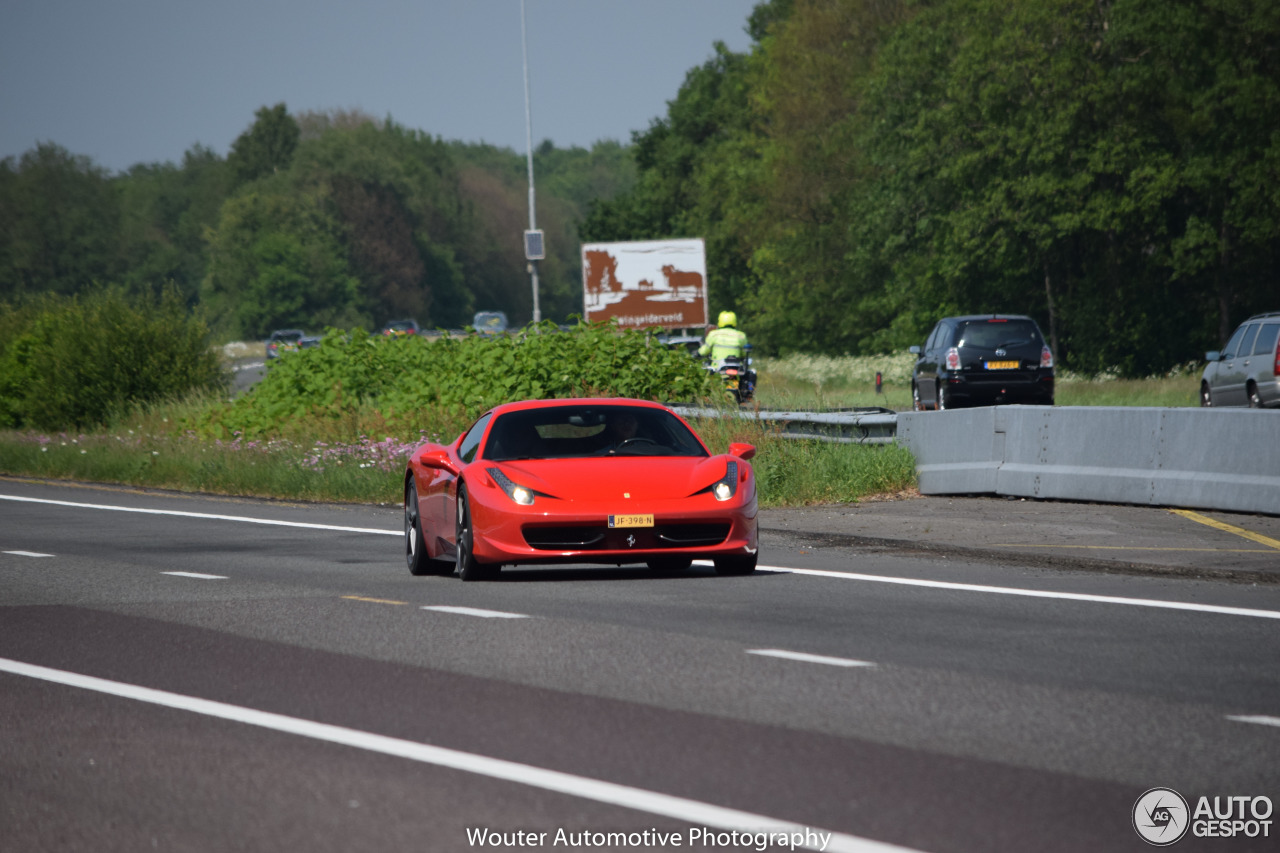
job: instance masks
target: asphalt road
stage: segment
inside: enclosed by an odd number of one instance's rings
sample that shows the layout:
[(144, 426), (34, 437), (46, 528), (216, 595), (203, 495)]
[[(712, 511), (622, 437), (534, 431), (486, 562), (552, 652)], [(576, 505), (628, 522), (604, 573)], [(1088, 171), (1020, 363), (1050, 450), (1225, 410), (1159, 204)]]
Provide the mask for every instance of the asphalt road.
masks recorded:
[(268, 363), (264, 357), (243, 357), (232, 360), (230, 365), (232, 381), (230, 390), (233, 396), (244, 393), (258, 383), (265, 375)]
[[(399, 509), (285, 504), (0, 479), (0, 836), (10, 850), (469, 850), (473, 849), (754, 850), (778, 832), (817, 849), (963, 851), (1148, 850), (1133, 826), (1135, 801), (1149, 788), (1171, 787), (1194, 809), (1200, 797), (1280, 797), (1280, 585), (1244, 579), (1056, 566), (1029, 554), (931, 551), (886, 538), (862, 542), (832, 510), (824, 531), (781, 512), (762, 518), (762, 570), (747, 578), (720, 578), (705, 566), (673, 579), (617, 566), (505, 569), (496, 583), (410, 577), (403, 564)], [(1276, 826), (1267, 837), (1182, 838), (1175, 850), (1274, 850)]]

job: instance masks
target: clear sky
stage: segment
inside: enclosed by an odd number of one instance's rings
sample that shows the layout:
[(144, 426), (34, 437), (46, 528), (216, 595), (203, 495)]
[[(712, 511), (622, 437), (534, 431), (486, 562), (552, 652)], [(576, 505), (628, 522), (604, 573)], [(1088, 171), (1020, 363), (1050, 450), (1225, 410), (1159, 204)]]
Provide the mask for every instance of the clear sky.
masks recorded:
[[(225, 156), (233, 140), (252, 124), (256, 109), (284, 101), (292, 113), (353, 108), (444, 139), (491, 143), (524, 153), (526, 136), (520, 0), (204, 0), (16, 0), (6, 4), (0, 28), (0, 157), (19, 156), (40, 142), (53, 142), (114, 172), (138, 163), (178, 162), (197, 142)], [(757, 0), (525, 0), (534, 146), (547, 138), (560, 148), (608, 139), (624, 142), (664, 114), (689, 69), (708, 60), (718, 39), (735, 51), (747, 50), (746, 21)]]

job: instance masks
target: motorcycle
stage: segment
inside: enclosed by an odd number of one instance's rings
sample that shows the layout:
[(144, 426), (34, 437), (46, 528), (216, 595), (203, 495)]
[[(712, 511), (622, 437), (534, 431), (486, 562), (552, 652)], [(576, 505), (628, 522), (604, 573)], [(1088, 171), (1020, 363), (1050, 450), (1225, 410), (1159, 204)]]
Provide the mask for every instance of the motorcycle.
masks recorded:
[(707, 369), (717, 373), (739, 404), (746, 402), (753, 398), (757, 377), (748, 351), (741, 356), (729, 356), (716, 363), (707, 362)]

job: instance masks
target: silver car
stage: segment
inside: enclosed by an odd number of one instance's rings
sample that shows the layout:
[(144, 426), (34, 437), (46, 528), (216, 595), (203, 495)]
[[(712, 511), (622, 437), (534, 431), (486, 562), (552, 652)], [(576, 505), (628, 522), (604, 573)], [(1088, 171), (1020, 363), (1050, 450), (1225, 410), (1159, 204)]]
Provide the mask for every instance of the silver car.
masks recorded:
[(1256, 408), (1280, 408), (1280, 311), (1252, 316), (1237, 328), (1222, 351), (1207, 352), (1205, 357), (1208, 363), (1203, 372), (1200, 393), (1201, 407), (1245, 406)]

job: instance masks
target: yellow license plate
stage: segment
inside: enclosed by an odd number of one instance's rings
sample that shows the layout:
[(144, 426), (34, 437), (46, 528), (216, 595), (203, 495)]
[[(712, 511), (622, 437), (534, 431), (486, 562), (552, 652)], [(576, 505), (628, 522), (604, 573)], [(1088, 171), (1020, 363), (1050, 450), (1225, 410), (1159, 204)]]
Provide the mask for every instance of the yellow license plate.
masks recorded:
[(627, 515), (610, 515), (608, 518), (608, 526), (611, 528), (629, 528), (654, 527), (654, 516), (651, 514), (629, 514)]
[(1021, 364), (1017, 361), (988, 361), (986, 364), (987, 369), (991, 370), (1008, 369), (1017, 369)]

